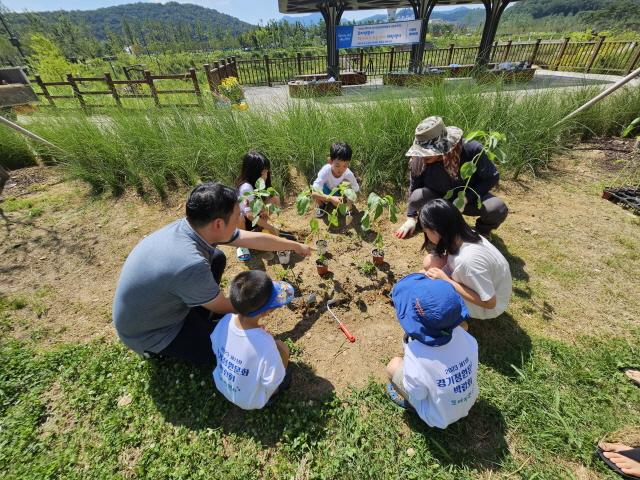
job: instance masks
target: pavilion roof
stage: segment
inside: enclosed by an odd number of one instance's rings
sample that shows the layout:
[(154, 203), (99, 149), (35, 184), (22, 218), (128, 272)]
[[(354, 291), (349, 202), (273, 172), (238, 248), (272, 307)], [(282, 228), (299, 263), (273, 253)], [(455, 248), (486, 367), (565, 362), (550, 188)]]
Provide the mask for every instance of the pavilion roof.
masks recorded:
[[(411, 7), (411, 2), (408, 0), (343, 0), (345, 11), (394, 8)], [(282, 13), (309, 13), (318, 12), (321, 0), (279, 0), (279, 11)], [(438, 0), (437, 6), (457, 5), (478, 4), (482, 4), (482, 0)]]

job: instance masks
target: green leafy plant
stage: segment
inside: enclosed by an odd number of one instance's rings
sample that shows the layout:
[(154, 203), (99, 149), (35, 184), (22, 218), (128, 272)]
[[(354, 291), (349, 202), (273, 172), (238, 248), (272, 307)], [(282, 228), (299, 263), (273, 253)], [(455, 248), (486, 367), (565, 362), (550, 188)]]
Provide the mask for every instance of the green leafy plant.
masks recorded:
[[(372, 225), (378, 221), (386, 210), (388, 211), (389, 219), (392, 223), (397, 223), (397, 211), (394, 198), (390, 195), (386, 195), (382, 197), (374, 192), (371, 192), (367, 201), (367, 208), (362, 217), (361, 222), (362, 229), (365, 231), (371, 230)], [(378, 232), (374, 242), (374, 244), (377, 249), (382, 249), (384, 246), (383, 236)]]
[(260, 219), (260, 215), (264, 209), (270, 214), (278, 214), (281, 210), (279, 207), (269, 202), (269, 199), (279, 194), (277, 192), (273, 187), (266, 187), (264, 179), (260, 178), (256, 182), (255, 187), (253, 191), (244, 193), (241, 197), (241, 201), (247, 201), (253, 215), (252, 226), (255, 226)]
[[(313, 187), (309, 187), (297, 196), (296, 203), (296, 209), (298, 214), (302, 216), (307, 213), (313, 200), (312, 195), (314, 191)], [(333, 189), (328, 195), (332, 197), (336, 195), (351, 202), (355, 202), (357, 198), (357, 194), (348, 183), (342, 183)], [(327, 216), (329, 225), (335, 227), (339, 226), (339, 215), (346, 215), (348, 206), (344, 200), (340, 205), (330, 211), (322, 210)], [(309, 223), (312, 234), (316, 235), (319, 231), (319, 223), (317, 218), (312, 218)], [(317, 193), (322, 193), (318, 191)]]
[[(630, 137), (635, 133), (633, 132), (640, 133), (640, 117), (638, 117), (633, 120), (622, 132), (622, 137), (626, 138)], [(639, 135), (635, 138), (640, 139), (640, 135)]]
[(370, 275), (375, 272), (376, 268), (374, 264), (370, 261), (369, 262), (368, 260), (363, 262), (358, 265), (358, 269), (365, 275)]
[(469, 186), (470, 180), (477, 170), (477, 164), (483, 153), (494, 163), (504, 163), (506, 157), (499, 145), (506, 141), (506, 136), (500, 132), (476, 130), (469, 133), (464, 139), (468, 142), (474, 140), (478, 141), (482, 146), (482, 150), (469, 162), (463, 164), (460, 169), (460, 175), (461, 179), (466, 181), (464, 186), (455, 188), (448, 191), (443, 199), (450, 200), (456, 195), (456, 198), (452, 201), (455, 207), (462, 211), (465, 206), (466, 194), (467, 190), (471, 190), (476, 196), (477, 208), (482, 208), (482, 201), (480, 196), (474, 189)]

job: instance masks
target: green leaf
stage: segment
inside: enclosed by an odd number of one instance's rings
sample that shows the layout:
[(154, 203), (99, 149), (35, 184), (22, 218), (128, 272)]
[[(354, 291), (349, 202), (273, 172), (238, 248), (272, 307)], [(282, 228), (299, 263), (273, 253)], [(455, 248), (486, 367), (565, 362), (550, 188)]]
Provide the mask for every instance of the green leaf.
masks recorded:
[(639, 117), (635, 119), (623, 130), (622, 135), (624, 137), (629, 137), (635, 131), (637, 127), (640, 127), (640, 117)]
[(344, 197), (345, 195), (349, 201), (354, 202), (357, 200), (357, 195), (354, 191), (354, 190), (350, 188), (346, 188), (343, 193), (344, 193)]
[(462, 165), (460, 169), (460, 173), (462, 180), (466, 180), (472, 177), (473, 174), (477, 171), (477, 167), (475, 163), (473, 162), (467, 162)]
[(396, 223), (398, 219), (397, 216), (397, 210), (395, 204), (396, 203), (389, 205), (389, 218), (392, 223)]
[(379, 196), (375, 192), (371, 192), (368, 198), (367, 203), (368, 210), (372, 210), (379, 204), (381, 200)]
[(374, 221), (375, 222), (382, 214), (384, 210), (384, 208), (382, 204), (380, 203), (378, 203), (375, 208), (374, 212), (373, 213), (373, 217), (372, 221)]
[(263, 178), (261, 177), (259, 178), (258, 178), (255, 184), (255, 189), (258, 190), (263, 190), (266, 188), (266, 184)]
[(485, 132), (481, 130), (475, 130), (477, 131), (472, 131), (468, 133), (465, 137), (465, 140), (469, 142), (478, 138), (482, 139), (486, 136), (486, 132)]
[(272, 187), (270, 187), (266, 189), (266, 193), (267, 192), (269, 196), (273, 197), (278, 196), (278, 192)]
[(309, 207), (311, 200), (310, 191), (306, 191), (299, 194), (296, 199), (296, 207), (298, 215), (305, 215)]
[(342, 216), (346, 215), (347, 210), (347, 206), (345, 203), (341, 203), (337, 208), (338, 214), (342, 215)]
[(465, 191), (463, 190), (458, 193), (458, 194), (456, 198), (453, 202), (454, 206), (459, 210), (462, 211), (464, 207), (465, 203)]
[(312, 218), (309, 223), (312, 234), (317, 234), (319, 230), (319, 223), (317, 218)]
[(339, 226), (338, 215), (338, 209), (335, 209), (330, 213), (327, 215), (328, 221), (331, 226), (337, 227)]
[(374, 241), (374, 246), (378, 249), (383, 249), (384, 245), (384, 243), (382, 235), (379, 233), (378, 233)]
[(261, 198), (256, 198), (251, 205), (251, 213), (252, 213), (254, 217), (258, 217), (264, 208), (265, 204)]
[(364, 231), (369, 231), (371, 225), (369, 211), (367, 210), (362, 217), (361, 222), (361, 226)]
[(482, 201), (480, 197), (478, 195), (477, 198), (477, 207), (479, 211), (482, 207)]
[(454, 193), (454, 189), (452, 189), (448, 191), (447, 192), (443, 198), (446, 200), (451, 200), (453, 197)]

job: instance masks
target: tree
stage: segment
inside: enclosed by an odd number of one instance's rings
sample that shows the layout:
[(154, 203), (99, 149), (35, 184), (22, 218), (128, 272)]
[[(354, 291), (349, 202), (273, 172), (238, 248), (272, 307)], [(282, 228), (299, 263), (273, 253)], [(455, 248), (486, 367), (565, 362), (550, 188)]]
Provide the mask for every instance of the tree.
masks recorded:
[(29, 60), (35, 71), (50, 81), (64, 80), (66, 74), (72, 72), (72, 66), (66, 59), (58, 47), (49, 39), (42, 34), (36, 33), (31, 36), (30, 43), (30, 47), (32, 51)]

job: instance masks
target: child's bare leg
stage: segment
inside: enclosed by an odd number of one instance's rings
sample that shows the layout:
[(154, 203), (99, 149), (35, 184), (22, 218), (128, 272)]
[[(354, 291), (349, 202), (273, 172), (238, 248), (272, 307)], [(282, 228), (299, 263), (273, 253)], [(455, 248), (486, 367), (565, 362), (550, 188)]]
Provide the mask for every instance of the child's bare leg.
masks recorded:
[(403, 376), (403, 370), (404, 362), (402, 357), (393, 357), (390, 361), (386, 367), (386, 372), (389, 379), (391, 383), (395, 389), (403, 398), (408, 399), (408, 395), (404, 389), (402, 380)]
[(285, 343), (279, 340), (276, 340), (276, 345), (280, 354), (283, 364), (285, 368), (286, 369), (288, 365), (290, 356), (290, 353), (289, 349)]

